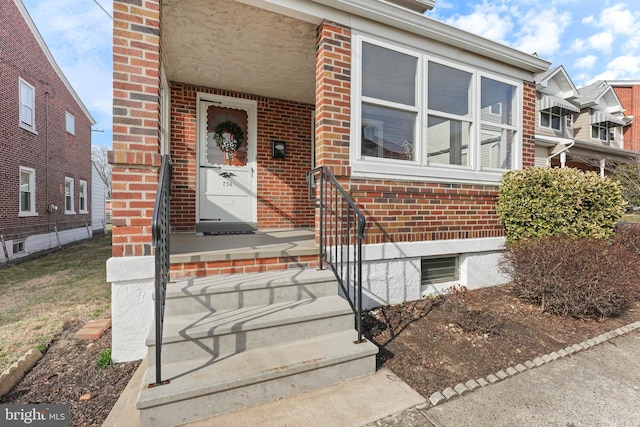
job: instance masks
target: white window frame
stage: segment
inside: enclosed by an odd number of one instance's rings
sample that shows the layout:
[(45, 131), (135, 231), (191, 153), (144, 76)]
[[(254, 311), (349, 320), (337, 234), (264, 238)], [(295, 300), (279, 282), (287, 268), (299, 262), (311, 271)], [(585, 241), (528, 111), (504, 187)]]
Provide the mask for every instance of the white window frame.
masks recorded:
[(20, 188), (19, 189), (19, 217), (36, 216), (38, 215), (36, 209), (36, 173), (35, 169), (27, 167), (21, 166), (19, 168), (19, 187), (20, 187), (23, 173), (29, 173), (30, 206), (30, 210), (22, 210), (22, 192)]
[[(36, 133), (35, 112), (36, 96), (35, 87), (23, 79), (19, 77), (19, 85), (18, 89), (19, 93), (19, 126), (31, 132)], [(31, 93), (31, 99), (27, 99), (27, 97), (23, 96), (24, 92), (22, 91), (27, 91)], [(25, 114), (24, 108), (29, 110), (29, 114)]]
[[(540, 120), (539, 125), (542, 129), (543, 128), (549, 129), (554, 131), (558, 131), (558, 132), (562, 130), (562, 115), (557, 113), (553, 113), (550, 108), (549, 110), (540, 111), (539, 120)], [(542, 115), (546, 113), (549, 117), (549, 123), (548, 125), (544, 125), (542, 119)], [(553, 117), (557, 117), (558, 119), (558, 128), (553, 127)]]
[[(87, 182), (83, 180), (79, 180), (79, 213), (85, 214), (88, 213), (88, 207), (87, 203), (88, 201), (88, 197)], [(84, 209), (83, 206), (83, 201), (84, 203)]]
[(70, 135), (75, 135), (75, 117), (70, 113), (65, 111), (65, 126), (67, 133), (72, 134)]
[[(69, 177), (65, 177), (64, 205), (65, 209), (65, 214), (75, 214), (74, 193), (74, 179)], [(70, 209), (68, 209), (67, 199), (70, 198)], [(69, 189), (69, 191), (66, 190)]]
[[(362, 103), (371, 103), (372, 99), (362, 96), (362, 84), (352, 84), (351, 133), (350, 161), (353, 176), (372, 178), (409, 179), (421, 181), (456, 182), (496, 185), (507, 170), (481, 168), (480, 147), (481, 113), (480, 85), (482, 77), (509, 84), (515, 88), (513, 125), (503, 125), (499, 127), (516, 131), (512, 149), (511, 170), (522, 169), (522, 112), (523, 82), (519, 79), (504, 76), (455, 62), (444, 60), (434, 54), (414, 48), (379, 40), (369, 34), (354, 34), (352, 42), (352, 75), (355, 82), (362, 82), (362, 59), (362, 42), (369, 43), (419, 58), (417, 72), (419, 76), (416, 85), (416, 106), (417, 114), (415, 134), (417, 143), (415, 144), (415, 161), (403, 161), (388, 159), (366, 157), (362, 155), (361, 146)], [(470, 91), (470, 112), (472, 144), (469, 148), (469, 166), (462, 166), (443, 164), (427, 164), (426, 146), (427, 126), (427, 68), (428, 60), (472, 74), (472, 87)], [(384, 106), (385, 101), (375, 100), (376, 105)], [(388, 106), (398, 108), (398, 104)]]

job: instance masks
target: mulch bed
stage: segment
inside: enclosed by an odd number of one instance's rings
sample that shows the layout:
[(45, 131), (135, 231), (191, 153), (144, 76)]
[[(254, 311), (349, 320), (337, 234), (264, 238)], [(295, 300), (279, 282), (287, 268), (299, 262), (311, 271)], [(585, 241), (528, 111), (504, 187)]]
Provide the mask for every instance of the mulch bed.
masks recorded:
[(139, 365), (140, 361), (111, 365), (101, 369), (96, 366), (101, 351), (111, 348), (111, 329), (107, 330), (100, 338), (94, 341), (77, 339), (74, 334), (82, 327), (84, 322), (77, 322), (66, 324), (63, 331), (50, 345), (45, 354), (34, 367), (8, 394), (0, 398), (0, 403), (48, 403), (68, 405), (70, 409), (70, 426), (101, 426)]

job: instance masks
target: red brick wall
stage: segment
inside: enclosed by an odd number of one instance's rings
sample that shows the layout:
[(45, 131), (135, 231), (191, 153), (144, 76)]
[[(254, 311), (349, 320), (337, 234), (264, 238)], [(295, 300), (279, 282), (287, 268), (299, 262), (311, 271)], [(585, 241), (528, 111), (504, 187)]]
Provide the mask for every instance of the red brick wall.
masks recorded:
[(366, 215), (368, 225), (366, 243), (404, 242), (504, 236), (504, 230), (496, 214), (497, 187), (473, 185), (428, 183), (421, 182), (361, 179), (351, 179), (351, 195)]
[(534, 83), (524, 81), (523, 84), (523, 122), (522, 133), (523, 131), (522, 142), (523, 146), (522, 157), (523, 168), (526, 168), (535, 166), (535, 138), (536, 116), (536, 91)]
[(157, 187), (158, 169), (160, 162), (159, 130), (160, 118), (159, 108), (160, 32), (160, 5), (158, 0), (114, 0), (114, 33), (113, 37), (114, 77), (113, 124), (112, 187), (113, 256), (138, 256), (151, 254), (151, 221)]
[[(79, 212), (79, 194), (80, 180), (86, 181), (90, 198), (91, 170), (91, 122), (51, 65), (13, 0), (0, 0), (0, 217), (0, 234), (9, 239), (50, 231), (54, 225), (60, 230), (85, 226), (85, 220), (91, 225), (91, 214), (64, 214), (64, 187), (65, 177), (74, 178), (74, 209)], [(18, 217), (20, 188), (19, 171), (20, 166), (34, 168), (36, 173), (35, 194), (35, 206), (38, 216)], [(35, 90), (35, 133), (19, 127), (19, 77), (31, 84)], [(75, 136), (66, 132), (65, 117), (66, 110), (75, 117)], [(55, 204), (59, 208), (57, 212), (47, 213), (47, 204)]]
[(634, 116), (635, 120), (631, 125), (624, 128), (624, 148), (629, 150), (640, 151), (640, 124), (637, 122), (640, 117), (640, 85), (634, 85), (636, 86), (620, 87), (614, 87), (614, 90), (625, 110), (625, 116)]
[(337, 177), (350, 176), (349, 158), (351, 85), (351, 32), (348, 28), (329, 22), (324, 22), (319, 26), (317, 34), (316, 77), (316, 161), (317, 165), (327, 166)]
[[(198, 92), (255, 100), (257, 104), (257, 206), (258, 228), (269, 229), (313, 226), (314, 216), (313, 204), (308, 201), (306, 183), (306, 172), (312, 168), (312, 118), (313, 106), (287, 101), (177, 83), (171, 83), (171, 154), (174, 164), (171, 214), (173, 230), (194, 230), (196, 219), (196, 203), (197, 145), (196, 130), (197, 124), (196, 109)], [(271, 145), (273, 140), (286, 141), (286, 159), (271, 159)]]

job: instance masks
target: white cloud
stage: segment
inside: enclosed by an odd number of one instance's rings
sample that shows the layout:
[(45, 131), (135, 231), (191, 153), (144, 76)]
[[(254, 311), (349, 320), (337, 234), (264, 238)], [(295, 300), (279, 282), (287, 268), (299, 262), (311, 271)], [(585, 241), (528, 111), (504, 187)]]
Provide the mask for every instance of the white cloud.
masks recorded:
[(584, 40), (580, 39), (576, 39), (572, 42), (571, 46), (571, 50), (574, 51), (581, 52), (579, 51), (584, 51), (586, 48), (586, 43)]
[(610, 52), (611, 50), (614, 38), (610, 32), (606, 31), (605, 32), (601, 32), (593, 35), (588, 38), (588, 43), (590, 48), (601, 51), (606, 52)]
[(638, 25), (636, 21), (637, 11), (635, 15), (630, 11), (625, 9), (627, 5), (621, 3), (603, 10), (601, 16), (599, 26), (611, 29), (613, 32), (622, 34), (631, 35), (638, 31)]
[(593, 15), (586, 16), (588, 17), (583, 18), (581, 22), (586, 25), (594, 24), (596, 21)]
[(513, 28), (512, 19), (508, 16), (502, 16), (498, 13), (493, 11), (489, 8), (483, 8), (477, 7), (472, 14), (464, 16), (457, 16), (446, 21), (449, 24), (464, 30), (504, 44), (506, 44), (507, 37), (511, 32)]
[(569, 12), (559, 13), (554, 7), (541, 12), (535, 9), (530, 10), (518, 21), (527, 23), (518, 34), (514, 46), (518, 49), (524, 52), (531, 53), (535, 52), (542, 57), (551, 55), (555, 53), (560, 49), (561, 45), (560, 41), (564, 31), (571, 22), (571, 15)]
[(589, 69), (593, 68), (597, 61), (597, 57), (594, 55), (586, 55), (588, 56), (581, 57), (574, 61), (574, 67), (582, 69)]
[(593, 80), (607, 80), (630, 79), (637, 80), (637, 77), (640, 72), (640, 56), (628, 55), (622, 55), (624, 56), (619, 56), (608, 62), (606, 70), (593, 78)]

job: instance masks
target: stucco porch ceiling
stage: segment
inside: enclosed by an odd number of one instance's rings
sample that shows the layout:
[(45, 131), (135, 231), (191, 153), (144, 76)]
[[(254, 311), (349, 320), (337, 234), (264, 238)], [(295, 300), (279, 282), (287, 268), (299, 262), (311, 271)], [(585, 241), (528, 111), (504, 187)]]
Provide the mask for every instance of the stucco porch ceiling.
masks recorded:
[(173, 81), (314, 104), (315, 94), (315, 48), (317, 24), (303, 21), (230, 0), (162, 0), (161, 32), (163, 61), (168, 80)]

